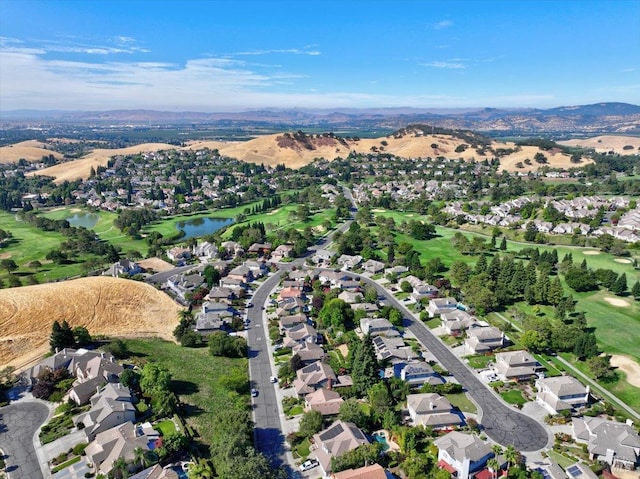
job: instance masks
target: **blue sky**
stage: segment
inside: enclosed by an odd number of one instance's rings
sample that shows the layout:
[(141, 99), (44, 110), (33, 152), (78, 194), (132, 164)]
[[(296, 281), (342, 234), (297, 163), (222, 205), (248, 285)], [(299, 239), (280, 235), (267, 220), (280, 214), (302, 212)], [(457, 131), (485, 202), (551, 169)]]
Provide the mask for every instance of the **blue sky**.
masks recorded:
[(173, 1), (163, 0), (58, 1), (4, 0), (0, 2), (0, 110), (32, 109), (97, 110), (145, 108), (166, 110), (229, 111), (267, 107), (331, 108), (412, 107), (546, 107), (612, 101), (640, 104), (640, 0), (568, 1), (557, 0), (447, 1), (306, 0), (290, 1)]

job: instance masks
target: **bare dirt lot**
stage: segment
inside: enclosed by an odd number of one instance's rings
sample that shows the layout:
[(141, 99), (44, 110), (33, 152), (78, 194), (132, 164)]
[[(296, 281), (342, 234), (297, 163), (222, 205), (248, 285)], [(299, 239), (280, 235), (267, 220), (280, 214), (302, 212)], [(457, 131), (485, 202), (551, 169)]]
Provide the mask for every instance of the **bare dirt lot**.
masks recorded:
[(611, 365), (618, 368), (623, 371), (626, 375), (627, 382), (633, 386), (640, 387), (640, 365), (636, 362), (629, 358), (625, 356), (617, 355), (612, 355), (610, 361)]
[(138, 264), (143, 268), (147, 270), (152, 270), (156, 272), (162, 272), (170, 270), (174, 268), (174, 265), (163, 260), (157, 257), (152, 257), (154, 258), (150, 258), (138, 261)]
[(63, 282), (0, 290), (0, 365), (14, 365), (18, 367), (47, 351), (49, 337), (54, 320), (67, 320), (71, 327), (84, 326), (93, 334), (105, 334), (111, 336), (156, 336), (172, 340), (172, 332), (177, 324), (177, 313), (181, 308), (166, 295), (149, 285), (140, 282), (106, 277), (92, 277)]

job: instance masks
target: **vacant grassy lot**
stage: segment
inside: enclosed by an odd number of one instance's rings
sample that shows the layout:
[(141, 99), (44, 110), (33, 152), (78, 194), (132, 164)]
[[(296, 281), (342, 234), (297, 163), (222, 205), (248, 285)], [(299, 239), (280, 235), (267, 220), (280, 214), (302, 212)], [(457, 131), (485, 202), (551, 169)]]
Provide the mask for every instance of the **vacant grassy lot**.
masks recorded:
[(210, 444), (215, 433), (213, 424), (216, 415), (223, 414), (232, 409), (246, 409), (249, 403), (248, 396), (229, 391), (219, 382), (222, 377), (240, 372), (248, 377), (247, 359), (233, 359), (210, 356), (207, 348), (194, 349), (182, 347), (173, 343), (157, 339), (124, 339), (136, 362), (152, 361), (170, 371), (173, 379), (172, 386), (180, 401), (185, 404), (185, 418), (189, 426), (196, 430), (204, 444)]

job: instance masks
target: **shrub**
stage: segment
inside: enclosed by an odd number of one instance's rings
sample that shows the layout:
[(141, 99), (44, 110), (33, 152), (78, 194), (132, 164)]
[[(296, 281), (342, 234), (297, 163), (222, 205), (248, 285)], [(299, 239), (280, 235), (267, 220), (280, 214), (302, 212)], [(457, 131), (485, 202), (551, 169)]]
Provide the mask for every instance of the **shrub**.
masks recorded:
[(86, 443), (80, 443), (73, 447), (72, 452), (76, 455), (84, 455), (85, 451), (85, 447), (86, 448), (88, 444)]

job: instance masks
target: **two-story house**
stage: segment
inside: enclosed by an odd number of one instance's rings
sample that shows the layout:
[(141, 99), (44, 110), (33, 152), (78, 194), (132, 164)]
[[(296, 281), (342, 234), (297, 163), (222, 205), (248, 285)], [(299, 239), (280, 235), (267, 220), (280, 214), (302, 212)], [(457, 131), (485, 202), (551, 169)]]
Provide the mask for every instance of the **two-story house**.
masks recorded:
[(513, 351), (497, 353), (495, 356), (495, 362), (494, 369), (499, 378), (505, 381), (509, 381), (513, 380), (517, 381), (528, 380), (543, 370), (542, 365), (527, 351), (521, 350), (519, 351)]
[(456, 431), (452, 431), (434, 441), (434, 445), (438, 448), (438, 466), (448, 471), (458, 479), (469, 479), (474, 477), (476, 473), (484, 469), (488, 460), (495, 456), (488, 444), (483, 441), (477, 436)]
[(362, 445), (371, 444), (365, 435), (355, 424), (338, 420), (326, 429), (313, 436), (313, 443), (309, 457), (318, 460), (323, 479), (328, 479), (332, 471), (331, 466), (331, 458), (338, 457)]
[(575, 410), (587, 406), (589, 399), (589, 386), (584, 387), (577, 379), (570, 376), (558, 376), (560, 377), (540, 378), (536, 380), (536, 387), (537, 391), (536, 400), (541, 404), (552, 414), (557, 414), (565, 410)]
[(420, 426), (436, 428), (446, 427), (461, 424), (462, 420), (460, 416), (454, 412), (452, 405), (448, 399), (436, 393), (424, 393), (422, 394), (411, 394), (407, 395), (407, 409), (414, 426)]

